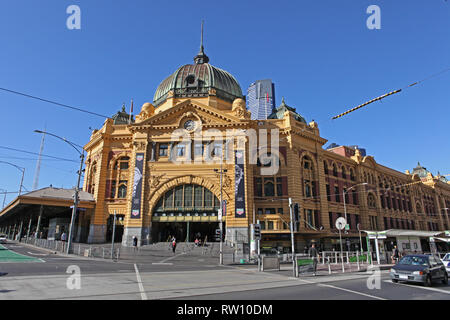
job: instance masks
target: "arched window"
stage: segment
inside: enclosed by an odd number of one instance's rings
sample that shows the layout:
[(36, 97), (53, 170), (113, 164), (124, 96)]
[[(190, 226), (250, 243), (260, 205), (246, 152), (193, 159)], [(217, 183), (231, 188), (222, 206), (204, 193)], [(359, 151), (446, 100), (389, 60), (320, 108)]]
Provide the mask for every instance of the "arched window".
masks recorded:
[(347, 179), (345, 167), (343, 165), (341, 169), (342, 171), (342, 177), (343, 179)]
[(328, 175), (329, 174), (327, 162), (325, 160), (323, 161), (324, 167), (324, 173)]
[(371, 193), (369, 193), (368, 196), (368, 204), (369, 208), (376, 208), (376, 201), (374, 195)]
[(273, 178), (267, 178), (269, 179), (264, 179), (264, 192), (265, 196), (274, 196), (275, 194), (275, 190)]
[(127, 192), (127, 181), (123, 180), (119, 182), (118, 193), (117, 197), (120, 198), (126, 198)]
[(355, 181), (355, 175), (353, 169), (350, 169), (350, 179), (353, 181)]
[(333, 174), (336, 178), (338, 175), (337, 167), (334, 163), (333, 165)]
[(154, 213), (158, 213), (180, 211), (192, 212), (194, 215), (196, 211), (209, 211), (211, 212), (219, 208), (219, 201), (211, 191), (199, 185), (189, 184), (181, 185), (167, 191), (159, 200), (154, 210)]

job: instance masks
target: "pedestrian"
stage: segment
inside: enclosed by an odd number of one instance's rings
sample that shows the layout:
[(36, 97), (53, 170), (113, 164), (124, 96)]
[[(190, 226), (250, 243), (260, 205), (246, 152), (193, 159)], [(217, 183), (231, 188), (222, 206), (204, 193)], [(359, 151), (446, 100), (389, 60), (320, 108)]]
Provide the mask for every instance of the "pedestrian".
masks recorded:
[(67, 235), (66, 234), (64, 230), (61, 236), (61, 241), (65, 242), (66, 240)]
[(309, 251), (309, 256), (312, 258), (313, 262), (313, 276), (316, 276), (317, 268), (318, 261), (320, 257), (319, 255), (319, 251), (315, 248), (315, 244), (313, 242)]
[(136, 251), (137, 251), (138, 238), (135, 236), (134, 235), (132, 240), (133, 244), (133, 250)]
[(176, 246), (178, 244), (176, 243), (176, 239), (174, 236), (172, 239), (172, 250), (175, 255)]
[(307, 254), (308, 254), (308, 248), (306, 244), (304, 247), (304, 253)]
[(400, 257), (399, 251), (396, 245), (395, 244), (393, 251), (393, 253), (391, 257), (392, 261), (393, 264), (397, 264), (397, 263), (399, 259), (399, 255)]

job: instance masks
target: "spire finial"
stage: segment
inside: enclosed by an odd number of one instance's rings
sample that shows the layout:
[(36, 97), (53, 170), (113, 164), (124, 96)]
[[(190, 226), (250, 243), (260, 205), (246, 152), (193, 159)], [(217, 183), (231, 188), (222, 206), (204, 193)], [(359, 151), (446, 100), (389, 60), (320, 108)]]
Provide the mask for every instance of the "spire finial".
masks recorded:
[(201, 35), (200, 50), (198, 54), (194, 57), (194, 62), (197, 64), (209, 63), (209, 59), (204, 52), (203, 41), (203, 34), (204, 22), (202, 19), (201, 28)]

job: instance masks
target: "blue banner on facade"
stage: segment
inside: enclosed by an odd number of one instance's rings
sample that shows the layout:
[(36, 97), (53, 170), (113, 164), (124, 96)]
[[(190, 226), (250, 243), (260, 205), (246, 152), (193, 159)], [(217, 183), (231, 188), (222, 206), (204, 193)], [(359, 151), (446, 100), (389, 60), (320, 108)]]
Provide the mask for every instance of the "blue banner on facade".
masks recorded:
[(134, 175), (133, 186), (132, 196), (131, 219), (141, 219), (141, 203), (142, 183), (143, 171), (144, 157), (144, 153), (137, 153), (136, 155)]
[(235, 152), (235, 218), (246, 218), (245, 205), (245, 182), (244, 159), (244, 151), (240, 150)]

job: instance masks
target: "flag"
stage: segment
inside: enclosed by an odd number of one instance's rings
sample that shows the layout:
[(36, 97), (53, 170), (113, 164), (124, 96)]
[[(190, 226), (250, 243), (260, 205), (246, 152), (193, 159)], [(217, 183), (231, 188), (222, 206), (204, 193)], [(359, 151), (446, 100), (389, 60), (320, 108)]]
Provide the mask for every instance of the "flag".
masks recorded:
[(269, 96), (267, 92), (266, 95), (266, 102), (269, 102)]

